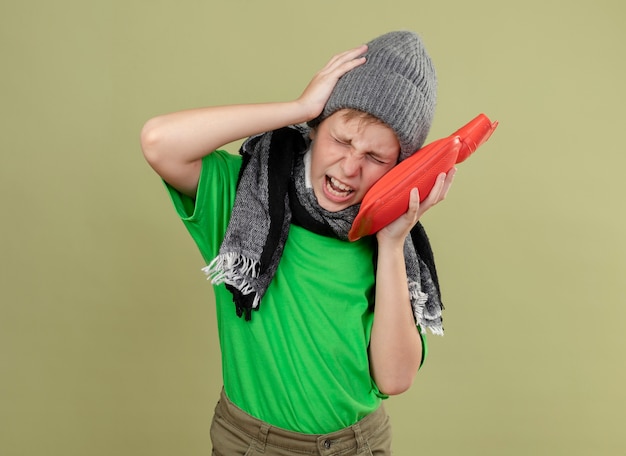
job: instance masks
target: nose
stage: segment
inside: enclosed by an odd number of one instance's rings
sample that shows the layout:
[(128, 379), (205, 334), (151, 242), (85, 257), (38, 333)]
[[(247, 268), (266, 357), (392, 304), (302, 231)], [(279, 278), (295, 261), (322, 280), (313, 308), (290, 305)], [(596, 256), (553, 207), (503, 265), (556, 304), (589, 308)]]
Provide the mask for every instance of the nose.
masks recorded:
[(360, 163), (361, 159), (355, 154), (347, 154), (342, 161), (341, 166), (344, 173), (346, 177), (352, 177), (358, 175), (360, 171)]

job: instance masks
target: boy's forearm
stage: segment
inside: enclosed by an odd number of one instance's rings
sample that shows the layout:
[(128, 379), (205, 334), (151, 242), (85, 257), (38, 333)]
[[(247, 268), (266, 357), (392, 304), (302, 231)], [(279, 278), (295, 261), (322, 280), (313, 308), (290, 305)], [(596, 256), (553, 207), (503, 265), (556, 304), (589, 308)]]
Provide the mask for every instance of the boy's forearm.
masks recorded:
[(208, 107), (177, 112), (156, 117), (147, 122), (142, 132), (142, 144), (151, 154), (168, 157), (180, 161), (190, 163), (198, 160), (226, 144), (260, 133), (292, 124), (304, 122), (310, 119), (305, 107), (296, 101), (286, 102)]
[(153, 169), (168, 183), (182, 193), (195, 198), (201, 167), (201, 162), (204, 157), (227, 144), (256, 134), (308, 120), (305, 107), (297, 101), (291, 102), (221, 106), (195, 109), (177, 112), (153, 118), (146, 123), (141, 134), (141, 143), (144, 156)]
[(379, 246), (378, 263), (377, 267), (375, 313), (370, 343), (370, 364), (373, 377), (382, 393), (393, 395), (402, 393), (410, 387), (420, 365), (422, 353), (422, 342), (415, 324), (409, 298), (406, 270), (402, 246), (393, 247)]

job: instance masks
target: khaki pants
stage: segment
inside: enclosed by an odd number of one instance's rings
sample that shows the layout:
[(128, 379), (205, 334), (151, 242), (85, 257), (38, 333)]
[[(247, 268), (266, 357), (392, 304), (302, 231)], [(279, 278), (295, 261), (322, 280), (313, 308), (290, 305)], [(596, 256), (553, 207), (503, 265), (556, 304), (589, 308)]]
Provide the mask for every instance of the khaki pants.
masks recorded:
[(382, 406), (377, 410), (350, 427), (324, 435), (301, 434), (274, 427), (251, 416), (234, 405), (222, 391), (220, 399), (216, 407), (210, 431), (213, 444), (212, 456), (251, 456), (255, 455), (274, 456), (312, 455), (325, 456), (341, 455), (382, 456), (391, 455), (391, 430), (389, 418)]

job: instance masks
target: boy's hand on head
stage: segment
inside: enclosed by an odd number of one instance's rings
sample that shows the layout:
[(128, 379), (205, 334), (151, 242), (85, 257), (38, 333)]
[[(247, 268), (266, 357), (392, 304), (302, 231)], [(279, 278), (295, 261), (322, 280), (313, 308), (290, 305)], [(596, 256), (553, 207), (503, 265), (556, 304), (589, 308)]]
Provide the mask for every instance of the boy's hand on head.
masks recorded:
[(362, 45), (357, 47), (333, 56), (325, 66), (319, 71), (315, 75), (309, 83), (302, 94), (297, 100), (306, 110), (310, 119), (316, 118), (323, 110), (339, 78), (352, 69), (364, 63), (366, 58), (362, 55), (367, 51), (367, 45)]
[(418, 188), (411, 189), (408, 211), (382, 229), (376, 234), (379, 245), (389, 243), (397, 243), (398, 247), (403, 246), (406, 237), (417, 222), (426, 211), (445, 199), (453, 181), (456, 172), (456, 168), (452, 168), (448, 173), (441, 173), (438, 177), (432, 189), (427, 197), (420, 204), (420, 198)]

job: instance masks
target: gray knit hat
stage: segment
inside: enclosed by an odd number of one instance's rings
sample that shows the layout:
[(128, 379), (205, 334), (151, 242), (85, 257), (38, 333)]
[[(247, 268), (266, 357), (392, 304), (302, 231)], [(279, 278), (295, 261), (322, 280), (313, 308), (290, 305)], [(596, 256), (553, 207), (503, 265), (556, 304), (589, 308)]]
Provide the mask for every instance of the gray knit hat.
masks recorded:
[(394, 130), (401, 146), (400, 160), (407, 158), (422, 146), (429, 132), (435, 111), (437, 83), (435, 69), (421, 39), (417, 34), (407, 31), (395, 31), (383, 35), (369, 42), (366, 54), (366, 62), (347, 73), (339, 79), (321, 115), (308, 124), (314, 127), (337, 110), (348, 108), (363, 111), (377, 117)]

